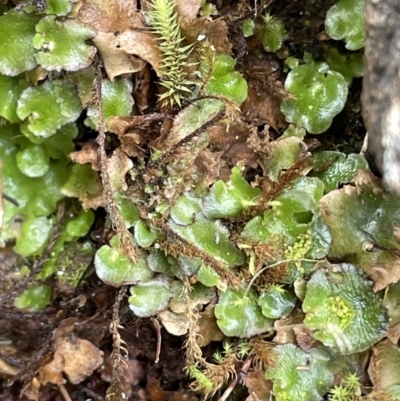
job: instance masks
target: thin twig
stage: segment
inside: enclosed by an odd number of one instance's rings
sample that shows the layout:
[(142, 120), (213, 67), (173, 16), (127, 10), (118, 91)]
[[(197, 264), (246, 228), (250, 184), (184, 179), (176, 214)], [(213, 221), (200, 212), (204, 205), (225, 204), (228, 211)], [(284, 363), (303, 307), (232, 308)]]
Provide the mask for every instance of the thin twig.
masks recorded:
[(40, 363), (46, 356), (49, 352), (53, 345), (53, 330), (46, 338), (43, 342), (38, 352), (32, 357), (30, 359), (26, 366), (16, 375), (7, 382), (8, 386), (12, 386), (16, 381), (24, 380), (28, 381), (33, 378)]
[(104, 398), (85, 386), (81, 385), (79, 385), (79, 389), (83, 392), (85, 393), (94, 400), (100, 401), (104, 401)]
[(116, 230), (122, 252), (135, 264), (137, 260), (136, 250), (131, 238), (130, 234), (126, 227), (124, 220), (120, 212), (115, 199), (108, 170), (108, 163), (105, 148), (105, 143), (106, 139), (102, 100), (102, 83), (101, 64), (99, 59), (96, 64), (96, 69), (95, 90), (99, 116), (99, 122), (97, 142), (99, 146), (98, 149), (98, 154), (101, 176), (106, 196), (107, 204), (107, 209), (110, 215), (113, 224)]
[(125, 294), (126, 294), (127, 286), (122, 286), (119, 291), (116, 297), (114, 302), (113, 309), (112, 321), (110, 325), (110, 330), (112, 334), (113, 338), (113, 349), (111, 358), (113, 367), (113, 377), (118, 376), (122, 373), (123, 375), (123, 369), (120, 362), (126, 362), (122, 359), (121, 350), (127, 352), (123, 345), (123, 341), (120, 336), (118, 329), (120, 328), (120, 320), (119, 311), (121, 302)]
[(235, 288), (239, 287), (241, 283), (240, 279), (233, 274), (228, 268), (227, 264), (218, 260), (205, 252), (196, 246), (192, 244), (171, 229), (168, 224), (163, 224), (162, 229), (175, 241), (166, 241), (162, 246), (164, 251), (168, 254), (170, 254), (175, 257), (182, 255), (193, 257), (195, 256), (202, 258), (204, 262), (214, 270), (221, 277), (228, 282), (229, 285)]
[(58, 384), (58, 387), (61, 394), (65, 401), (72, 401), (72, 400), (67, 390), (64, 385), (65, 384)]
[(18, 201), (12, 197), (4, 193), (2, 193), (2, 198), (3, 198), (11, 203), (17, 207), (21, 206), (20, 205)]
[(281, 264), (286, 263), (303, 261), (304, 262), (311, 262), (316, 263), (321, 261), (322, 260), (309, 259), (305, 259), (301, 258), (299, 259), (286, 259), (275, 263), (270, 265), (268, 265), (256, 273), (252, 278), (250, 282), (247, 287), (243, 296), (243, 299), (245, 299), (250, 289), (254, 282), (260, 275), (262, 273), (266, 270), (275, 267), (279, 266)]
[(156, 354), (155, 363), (158, 363), (161, 349), (161, 341), (162, 341), (160, 325), (157, 319), (156, 319), (152, 317), (151, 320), (156, 330), (157, 334), (157, 345)]
[(237, 385), (239, 381), (240, 380), (246, 375), (250, 367), (252, 360), (252, 358), (248, 358), (244, 363), (240, 371), (241, 375), (236, 375), (231, 383), (225, 391), (218, 401), (226, 401), (230, 395)]
[[(128, 365), (124, 358), (129, 354), (126, 348), (126, 343), (122, 340), (118, 330), (120, 327), (120, 318), (119, 311), (121, 302), (127, 290), (127, 286), (122, 286), (119, 291), (114, 301), (112, 321), (110, 325), (110, 329), (113, 339), (113, 348), (111, 356), (112, 370), (112, 381), (106, 393), (106, 400), (109, 401), (123, 399), (127, 398), (121, 379), (121, 378), (125, 373), (124, 368)], [(121, 355), (123, 351), (125, 355)]]

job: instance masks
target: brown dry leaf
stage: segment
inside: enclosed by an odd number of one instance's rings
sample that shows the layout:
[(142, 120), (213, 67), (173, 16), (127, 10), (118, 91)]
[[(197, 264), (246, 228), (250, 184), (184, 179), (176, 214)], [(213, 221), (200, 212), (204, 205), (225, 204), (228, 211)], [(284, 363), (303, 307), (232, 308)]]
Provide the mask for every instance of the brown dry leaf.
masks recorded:
[(164, 120), (166, 116), (160, 113), (154, 113), (145, 115), (128, 117), (113, 117), (109, 119), (108, 124), (110, 131), (118, 135), (121, 142), (121, 148), (128, 156), (133, 157), (143, 156), (144, 151), (142, 146), (148, 143), (154, 137), (158, 135), (159, 128), (158, 123)]
[(223, 108), (222, 101), (221, 104), (215, 104), (215, 107), (206, 108), (202, 106), (201, 110), (196, 104), (191, 104), (180, 111), (175, 117), (173, 121), (172, 127), (168, 134), (157, 139), (157, 143), (156, 147), (164, 153), (167, 153), (183, 141), (193, 136), (197, 132), (203, 129), (206, 124), (209, 124), (219, 116)]
[(179, 16), (181, 24), (184, 26), (190, 25), (196, 18), (201, 6), (201, 0), (176, 0), (176, 10)]
[(262, 401), (269, 401), (271, 398), (272, 382), (265, 379), (265, 374), (260, 370), (255, 370), (257, 371), (247, 373), (245, 381), (245, 385), (249, 392), (250, 396), (255, 395), (252, 399)]
[[(82, 5), (77, 15), (78, 19), (98, 29), (98, 34), (94, 40), (103, 58), (107, 72), (111, 80), (122, 73), (139, 71), (144, 67), (143, 61), (150, 63), (159, 77), (161, 73), (161, 53), (157, 44), (155, 37), (143, 23), (142, 13), (137, 10), (135, 0), (107, 0), (103, 1), (97, 0), (84, 0)], [(177, 1), (177, 10), (182, 22), (183, 33), (191, 43), (195, 43), (199, 34), (205, 34), (218, 53), (230, 54), (232, 46), (228, 40), (228, 30), (226, 24), (223, 20), (209, 21), (205, 18), (195, 19), (200, 8), (201, 0)], [(133, 55), (142, 59), (132, 58), (127, 55)], [(146, 1), (141, 6), (146, 9)]]
[(56, 350), (54, 355), (54, 359), (58, 358), (59, 354), (63, 359), (64, 365), (63, 370), (68, 376), (69, 381), (74, 384), (80, 383), (82, 381), (87, 377), (91, 375), (94, 370), (101, 366), (103, 362), (103, 352), (101, 351), (90, 342), (86, 340), (78, 338), (73, 333), (56, 342)]
[(73, 298), (68, 301), (68, 305), (72, 307), (73, 306), (75, 306), (77, 310), (78, 309), (82, 308), (86, 303), (87, 301), (87, 297), (82, 294), (79, 294), (77, 297)]
[(267, 124), (274, 128), (276, 131), (285, 125), (285, 120), (283, 115), (280, 110), (281, 99), (274, 94), (267, 86), (258, 87), (249, 80), (248, 91), (248, 95), (242, 107), (242, 110), (245, 120), (255, 125), (262, 125)]
[(100, 207), (105, 207), (106, 203), (105, 195), (103, 190), (102, 192), (92, 196), (83, 198), (80, 198), (80, 201), (84, 210), (93, 209), (95, 210)]
[(220, 149), (224, 151), (222, 157), (228, 161), (229, 165), (229, 175), (231, 166), (235, 166), (239, 162), (245, 166), (248, 166), (256, 169), (258, 165), (258, 155), (248, 146), (247, 141), (252, 132), (257, 129), (239, 120), (235, 120), (230, 123), (228, 129), (226, 122), (222, 121), (207, 130), (210, 137), (210, 147)]
[(269, 132), (270, 126), (266, 125), (261, 133), (257, 129), (253, 129), (250, 133), (247, 140), (247, 145), (258, 154), (262, 155), (263, 159), (270, 157), (270, 136)]
[(221, 166), (224, 164), (221, 160), (221, 156), (223, 155), (224, 151), (217, 152), (213, 152), (208, 148), (201, 151), (195, 161), (195, 164), (199, 172), (199, 175), (202, 177), (203, 187), (209, 187), (221, 178)]
[(0, 374), (3, 375), (7, 375), (14, 376), (20, 372), (20, 369), (6, 362), (4, 359), (0, 358)]
[(214, 311), (214, 305), (208, 305), (204, 311), (200, 314), (201, 316), (197, 324), (197, 333), (199, 336), (197, 342), (200, 347), (203, 347), (207, 345), (212, 341), (222, 341), (224, 337), (216, 322)]
[(73, 332), (78, 321), (78, 319), (74, 317), (70, 317), (72, 318), (67, 318), (62, 320), (59, 325), (54, 334), (54, 340), (57, 341), (61, 339), (70, 333), (74, 333)]
[(77, 15), (77, 19), (94, 27), (98, 30), (104, 32), (114, 32), (118, 31), (122, 32), (130, 28), (137, 18), (137, 0), (83, 0), (81, 6)]
[(128, 188), (125, 177), (128, 172), (133, 168), (133, 163), (121, 148), (117, 148), (114, 152), (112, 156), (108, 160), (108, 171), (110, 178), (110, 182), (112, 190), (116, 192), (125, 192)]
[(111, 81), (114, 81), (114, 77), (124, 74), (135, 73), (143, 69), (146, 63), (144, 60), (130, 56), (126, 52), (115, 46), (114, 42), (116, 38), (113, 33), (107, 33), (99, 31), (97, 35), (93, 40), (93, 41), (101, 56), (107, 74)]
[(48, 383), (59, 385), (57, 384), (65, 384), (66, 382), (63, 376), (64, 366), (64, 359), (62, 353), (55, 353), (52, 361), (48, 363), (39, 369), (38, 374), (38, 378), (42, 386)]
[(140, 145), (146, 142), (143, 133), (139, 131), (140, 132), (126, 134), (120, 138), (121, 142), (121, 149), (130, 157), (136, 157), (143, 156), (144, 152), (143, 147), (142, 149)]
[(134, 128), (145, 130), (149, 128), (150, 124), (157, 122), (162, 121), (168, 116), (161, 113), (154, 113), (150, 114), (137, 116), (123, 117), (112, 117), (108, 120), (108, 124), (110, 131), (121, 137), (126, 134), (133, 131)]
[(294, 343), (295, 341), (295, 335), (292, 329), (285, 329), (279, 330), (280, 325), (281, 326), (287, 326), (287, 325), (292, 323), (292, 317), (288, 316), (275, 321), (274, 326), (277, 330), (276, 334), (273, 339), (272, 341), (276, 344), (283, 344)]
[(179, 336), (187, 334), (189, 323), (188, 319), (186, 314), (180, 313), (175, 313), (169, 310), (165, 310), (159, 313), (158, 314), (158, 318), (159, 317), (165, 329), (172, 335)]
[(386, 339), (372, 347), (373, 352), (368, 369), (368, 373), (376, 391), (386, 391), (393, 385), (400, 385), (400, 348), (396, 345), (392, 344), (390, 340)]
[(107, 122), (109, 130), (114, 133), (120, 137), (124, 135), (130, 131), (130, 129), (136, 127), (138, 124), (137, 118), (139, 117), (143, 120), (143, 116), (139, 116), (125, 117), (113, 116), (115, 117), (110, 117)]
[(225, 21), (222, 19), (218, 19), (208, 23), (205, 28), (207, 37), (210, 42), (214, 47), (218, 54), (225, 54), (232, 55), (232, 45), (228, 39), (228, 28)]
[(295, 332), (296, 340), (298, 345), (303, 351), (308, 352), (310, 349), (315, 347), (321, 344), (319, 341), (315, 340), (308, 329), (303, 326), (299, 325), (301, 326), (295, 327), (293, 328), (294, 334)]
[(73, 152), (70, 155), (71, 160), (76, 163), (81, 164), (85, 164), (89, 163), (94, 171), (100, 171), (98, 160), (98, 144), (94, 141), (87, 141), (83, 146), (81, 150)]
[(106, 204), (106, 199), (103, 191), (102, 193), (95, 197), (91, 198), (87, 198), (82, 201), (82, 206), (84, 210), (88, 210), (91, 209), (95, 210), (101, 207), (105, 208)]
[(21, 395), (25, 396), (26, 397), (30, 400), (37, 401), (39, 400), (39, 390), (41, 386), (40, 383), (36, 377), (34, 377), (31, 382), (29, 382), (25, 385), (21, 391)]
[(149, 64), (146, 64), (144, 68), (136, 75), (134, 92), (135, 103), (139, 114), (143, 114), (148, 107), (148, 102), (149, 90), (152, 82), (151, 71)]
[[(90, 25), (95, 27), (98, 31), (97, 36), (93, 40), (101, 55), (108, 76), (113, 81), (115, 77), (122, 74), (138, 72), (144, 67), (146, 62), (150, 62), (156, 70), (158, 70), (159, 52), (152, 34), (148, 32), (142, 21), (142, 15), (137, 9), (137, 0), (84, 0), (82, 5), (77, 15), (77, 19)], [(137, 55), (141, 59), (134, 57), (129, 55)]]
[(76, 337), (73, 332), (76, 326), (77, 318), (67, 318), (60, 322), (59, 326), (55, 331), (54, 336), (55, 346), (55, 350), (52, 361), (51, 361), (39, 369), (39, 379), (42, 385), (49, 383), (58, 384), (63, 384), (66, 382), (63, 376), (63, 372), (67, 374), (70, 382), (76, 384), (81, 382), (103, 363), (103, 352), (96, 348), (92, 343), (87, 340)]
[(389, 327), (388, 331), (387, 336), (392, 343), (394, 344), (398, 344), (400, 337), (400, 323), (397, 324), (391, 327)]
[(195, 21), (187, 26), (183, 26), (184, 37), (185, 36), (189, 42), (194, 43), (200, 35), (204, 35), (210, 43), (215, 49), (217, 54), (226, 54), (230, 55), (232, 52), (232, 45), (228, 39), (228, 28), (224, 20), (220, 19), (215, 20), (210, 22), (205, 18), (199, 18)]
[[(39, 376), (38, 378), (41, 384), (44, 385), (48, 383), (58, 384), (62, 384), (67, 383), (62, 374), (64, 368), (64, 359), (61, 353), (54, 353), (53, 358), (50, 362), (40, 368), (38, 372)], [(58, 327), (54, 333), (54, 341), (62, 340), (64, 337), (72, 334), (74, 330), (77, 319), (75, 318), (68, 318), (61, 321)]]
[[(115, 46), (129, 54), (138, 56), (152, 65), (158, 76), (161, 76), (161, 53), (155, 39), (154, 35), (148, 32), (135, 30), (127, 30), (119, 35), (114, 42)], [(142, 23), (140, 26), (134, 28), (145, 29)]]

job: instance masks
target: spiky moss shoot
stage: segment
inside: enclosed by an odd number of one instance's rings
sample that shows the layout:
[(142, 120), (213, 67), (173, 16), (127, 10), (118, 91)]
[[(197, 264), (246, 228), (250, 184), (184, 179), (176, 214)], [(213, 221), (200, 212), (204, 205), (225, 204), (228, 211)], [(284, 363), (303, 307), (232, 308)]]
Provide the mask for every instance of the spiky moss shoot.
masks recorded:
[(335, 386), (334, 388), (330, 390), (330, 395), (329, 397), (330, 401), (346, 401), (350, 399), (350, 392), (348, 388), (346, 387), (342, 387), (340, 384), (339, 386)]
[(190, 377), (196, 381), (198, 386), (207, 392), (211, 392), (214, 386), (212, 380), (207, 377), (200, 369), (195, 363), (194, 365), (190, 365), (185, 367), (184, 370), (188, 373)]
[(283, 293), (287, 292), (283, 287), (282, 285), (275, 283), (271, 283), (269, 287), (269, 291), (272, 292), (274, 291), (280, 294), (285, 294)]
[(159, 43), (159, 48), (161, 53), (160, 78), (160, 84), (165, 88), (165, 92), (160, 95), (159, 100), (163, 106), (169, 106), (171, 109), (175, 107), (181, 108), (182, 102), (191, 95), (193, 91), (191, 87), (197, 83), (190, 80), (184, 68), (191, 65), (188, 61), (189, 56), (193, 48), (193, 44), (183, 46), (183, 39), (177, 13), (175, 11), (175, 0), (150, 0), (149, 4), (153, 10), (148, 13), (150, 23)]
[(348, 376), (340, 385), (336, 386), (329, 391), (330, 395), (329, 396), (329, 401), (356, 401), (361, 399), (360, 380), (357, 374), (353, 373), (348, 375)]
[(283, 21), (280, 19), (267, 13), (264, 18), (265, 27), (264, 25), (263, 43), (264, 49), (268, 52), (275, 52), (281, 48), (284, 40), (287, 38), (287, 33)]

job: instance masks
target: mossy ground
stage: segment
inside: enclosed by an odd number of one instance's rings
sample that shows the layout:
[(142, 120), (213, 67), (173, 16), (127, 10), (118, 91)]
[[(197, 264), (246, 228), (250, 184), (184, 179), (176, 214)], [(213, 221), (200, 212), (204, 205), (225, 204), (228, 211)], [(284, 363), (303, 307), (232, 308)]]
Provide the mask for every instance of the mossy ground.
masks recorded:
[[(116, 260), (131, 267), (130, 256), (116, 252), (123, 238), (117, 237), (103, 207), (97, 208), (89, 233), (60, 237), (65, 212), (72, 221), (82, 212), (77, 202), (65, 201), (51, 220), (54, 229), (43, 255), (38, 254), (25, 260), (13, 252), (13, 242), (1, 253), (0, 334), (10, 347), (2, 349), (0, 357), (16, 371), (3, 373), (0, 401), (15, 401), (24, 388), (23, 400), (38, 397), (37, 383), (41, 384), (39, 400), (61, 400), (61, 393), (67, 392), (72, 400), (103, 398), (111, 384), (116, 386), (115, 346), (128, 350), (127, 372), (120, 381), (131, 400), (199, 400), (202, 396), (189, 389), (191, 381), (185, 371), (198, 381), (192, 386), (218, 399), (229, 384), (235, 383), (235, 369), (243, 368), (245, 380), (238, 382), (228, 399), (241, 401), (252, 391), (268, 399), (272, 385), (260, 372), (268, 365), (278, 400), (294, 394), (320, 398), (352, 373), (358, 369), (367, 354), (359, 353), (344, 361), (331, 350), (316, 349), (314, 361), (307, 361), (306, 349), (317, 344), (304, 326), (305, 310), (301, 309), (307, 282), (317, 268), (313, 260), (327, 256), (331, 238), (326, 226), (337, 232), (340, 228), (328, 218), (343, 211), (327, 201), (322, 217), (317, 206), (327, 186), (338, 187), (365, 164), (357, 157), (347, 159), (340, 153), (315, 158), (313, 177), (304, 177), (311, 169), (303, 155), (316, 149), (358, 154), (365, 132), (360, 113), (361, 78), (354, 75), (343, 110), (335, 116), (324, 134), (307, 136), (303, 143), (296, 135), (277, 140), (289, 125), (280, 109), (281, 102), (291, 97), (283, 87), (289, 71), (284, 61), (290, 56), (302, 61), (311, 55), (314, 63), (325, 61), (327, 48), (333, 47), (346, 55), (353, 54), (341, 43), (324, 37), (324, 18), (334, 0), (234, 1), (217, 0), (204, 5), (200, 11), (211, 20), (221, 16), (226, 25), (214, 24), (213, 44), (205, 43), (199, 52), (203, 71), (185, 80), (186, 69), (178, 72), (172, 83), (164, 70), (160, 86), (156, 73), (166, 68), (154, 58), (132, 85), (129, 67), (125, 79), (105, 82), (104, 117), (131, 114), (135, 117), (107, 121), (108, 134), (105, 143), (105, 156), (109, 157), (110, 187), (127, 230), (131, 229), (140, 250), (135, 255), (136, 276), (105, 274), (100, 281), (99, 258), (106, 267)], [(82, 187), (81, 176), (105, 174), (97, 160), (94, 138), (101, 122), (95, 100), (81, 88), (95, 77), (90, 67), (77, 73), (67, 72), (78, 84), (79, 99), (88, 109), (77, 121), (74, 161), (84, 160), (88, 165), (71, 168), (80, 171), (62, 187), (63, 195), (79, 198), (88, 209), (106, 205), (97, 190), (89, 194)], [(90, 341), (105, 358), (101, 367), (75, 383), (47, 364), (54, 356), (57, 341), (76, 336)], [(28, 267), (35, 273), (41, 272), (47, 289), (54, 288), (50, 304), (40, 312), (13, 307), (12, 299), (31, 285)], [(295, 379), (309, 379), (310, 389), (285, 388), (285, 373), (271, 367), (284, 354), (272, 355), (269, 342), (276, 334), (277, 344), (296, 342), (301, 347), (290, 353)], [(368, 218), (363, 215), (349, 229), (349, 235), (376, 248), (375, 260), (396, 261), (393, 240), (376, 243), (369, 235)], [(143, 278), (162, 287), (162, 293), (153, 288), (150, 302), (138, 298), (146, 285), (140, 284), (121, 298), (120, 326), (110, 334), (110, 323), (115, 321), (112, 311), (117, 292), (113, 286), (135, 285)], [(336, 305), (339, 273), (324, 261), (329, 297), (321, 300), (338, 313), (350, 314), (351, 302)], [(279, 32), (286, 28), (282, 47), (279, 38), (272, 37), (274, 51), (266, 52), (260, 29), (266, 10), (280, 20)], [(291, 305), (280, 308), (288, 312), (262, 316), (260, 306), (271, 309), (259, 292), (279, 288), (270, 304), (282, 303), (285, 293)], [(176, 43), (165, 53), (170, 57), (179, 50), (179, 59), (188, 57), (186, 68), (193, 71), (193, 47), (179, 49), (181, 36), (175, 32), (171, 37)], [(56, 241), (71, 242), (59, 266), (43, 266), (43, 258), (51, 260), (51, 252), (65, 244)], [(75, 254), (89, 242), (97, 252), (97, 265), (84, 269), (88, 255)], [(388, 321), (378, 304), (373, 307), (380, 319), (379, 333), (370, 336), (379, 341)], [(241, 28), (244, 20), (257, 20), (254, 35), (245, 38)], [(111, 20), (108, 29), (116, 37), (126, 29)], [(200, 79), (205, 80), (197, 89), (203, 100), (187, 95)], [(83, 44), (83, 66), (90, 65), (87, 46)], [(232, 56), (212, 57), (211, 46)], [(198, 336), (194, 330), (199, 319), (207, 329)], [(225, 291), (223, 298), (215, 296), (229, 285), (243, 288)], [(108, 75), (123, 73), (105, 63)], [(393, 282), (387, 277), (378, 282), (382, 289)], [(169, 303), (169, 309), (156, 315), (168, 331), (153, 316)], [(336, 327), (343, 329), (356, 319), (348, 319)], [(46, 39), (36, 37), (36, 46), (41, 49)], [(230, 339), (230, 335), (244, 338), (262, 333), (249, 340)], [(285, 338), (285, 326), (297, 329)], [(361, 391), (357, 386), (352, 399), (360, 399)], [(187, 110), (173, 120), (182, 104)], [(360, 264), (371, 260), (354, 254)], [(120, 99), (118, 89), (121, 84), (126, 101)], [(27, 116), (13, 114), (14, 123)], [(201, 33), (186, 27), (188, 36)], [(200, 350), (198, 343), (214, 340)], [(334, 370), (327, 361), (331, 358), (337, 362)], [(157, 92), (167, 87), (158, 103)], [(269, 270), (268, 265), (277, 260), (277, 268)], [(122, 50), (130, 48), (120, 37)], [(215, 72), (206, 70), (213, 63), (217, 66)], [(74, 266), (63, 281), (67, 266)], [(338, 167), (342, 175), (328, 172)], [(231, 328), (236, 319), (243, 326)], [(12, 377), (13, 385), (6, 387), (5, 382)], [(329, 254), (330, 261), (338, 261), (336, 255)], [(310, 318), (315, 318), (313, 310), (306, 310)], [(279, 319), (278, 327), (273, 328), (273, 319)], [(365, 374), (362, 384), (371, 385)], [(321, 370), (325, 376), (315, 384)], [(360, 192), (366, 190), (360, 178)], [(279, 346), (285, 352), (293, 346)], [(194, 306), (201, 305), (201, 316)], [(54, 143), (48, 152), (56, 152)], [(365, 287), (372, 292), (370, 281)], [(59, 275), (51, 274), (56, 267)], [(208, 82), (214, 73), (216, 80)]]

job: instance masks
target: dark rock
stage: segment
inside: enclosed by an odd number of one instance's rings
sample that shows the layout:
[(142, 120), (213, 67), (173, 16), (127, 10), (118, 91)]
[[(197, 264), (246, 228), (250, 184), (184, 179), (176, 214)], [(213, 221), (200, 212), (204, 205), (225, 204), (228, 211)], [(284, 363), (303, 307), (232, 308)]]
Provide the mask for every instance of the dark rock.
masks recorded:
[(364, 123), (369, 134), (368, 151), (372, 157), (378, 170), (382, 175), (385, 183), (388, 188), (400, 193), (400, 49), (400, 0), (367, 0), (365, 11), (366, 39), (365, 50), (364, 77), (362, 98)]

